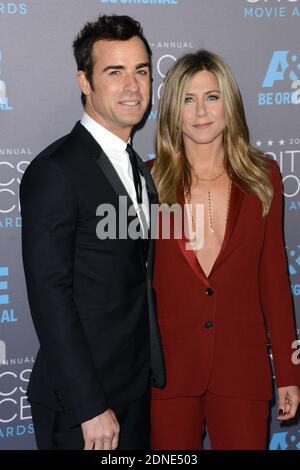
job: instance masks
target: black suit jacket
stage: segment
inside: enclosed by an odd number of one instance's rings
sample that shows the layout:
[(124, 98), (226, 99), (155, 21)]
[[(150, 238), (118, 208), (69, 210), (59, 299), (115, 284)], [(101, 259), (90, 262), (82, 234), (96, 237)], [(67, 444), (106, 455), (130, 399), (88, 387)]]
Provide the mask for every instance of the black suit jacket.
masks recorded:
[[(165, 380), (164, 367), (152, 287), (152, 277), (154, 248), (151, 239), (145, 253), (145, 241), (141, 239), (99, 239), (96, 234), (96, 227), (101, 218), (95, 214), (100, 204), (110, 203), (115, 207), (118, 232), (118, 218), (124, 215), (124, 210), (119, 211), (119, 196), (125, 196), (125, 211), (132, 203), (121, 180), (109, 160), (93, 137), (81, 124), (77, 123), (72, 132), (47, 148), (31, 163), (23, 177), (20, 190), (22, 214), (22, 236), (23, 258), (31, 314), (40, 343), (40, 347), (30, 380), (28, 391), (29, 399), (65, 413), (70, 425), (83, 422), (111, 407), (127, 404), (140, 397), (145, 391), (151, 378), (153, 385), (163, 387)], [(150, 204), (157, 203), (157, 195), (149, 170), (142, 160), (138, 158), (139, 169), (145, 178)], [(128, 219), (128, 223), (133, 221), (136, 215)]]

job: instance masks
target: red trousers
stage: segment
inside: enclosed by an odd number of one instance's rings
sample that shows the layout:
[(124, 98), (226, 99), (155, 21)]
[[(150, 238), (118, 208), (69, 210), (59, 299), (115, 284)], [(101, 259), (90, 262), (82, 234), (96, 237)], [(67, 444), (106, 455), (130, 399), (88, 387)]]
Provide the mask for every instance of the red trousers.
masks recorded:
[(269, 401), (247, 400), (238, 398), (224, 397), (207, 392), (199, 397), (182, 397), (167, 399), (153, 399), (151, 407), (151, 443), (152, 449), (161, 450), (202, 450), (202, 439), (206, 424), (212, 449), (217, 450), (266, 450), (267, 426), (269, 411)]

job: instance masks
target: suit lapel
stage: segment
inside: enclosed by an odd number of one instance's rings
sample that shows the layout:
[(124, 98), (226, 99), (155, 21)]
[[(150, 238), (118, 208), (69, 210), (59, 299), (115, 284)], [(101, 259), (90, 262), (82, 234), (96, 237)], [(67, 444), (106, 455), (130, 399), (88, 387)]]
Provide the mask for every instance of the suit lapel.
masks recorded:
[(140, 173), (141, 173), (145, 180), (150, 204), (157, 203), (158, 201), (158, 197), (154, 182), (152, 178), (151, 173), (148, 167), (142, 159), (137, 155), (137, 162)]
[(154, 240), (152, 235), (156, 233), (156, 229), (157, 215), (155, 209), (152, 213), (152, 206), (158, 204), (158, 195), (156, 189), (150, 170), (143, 160), (137, 155), (137, 162), (139, 170), (145, 180), (149, 201), (150, 225), (148, 234), (149, 240), (147, 255), (148, 264), (147, 267), (148, 275), (151, 279), (152, 275), (154, 258)]
[(79, 136), (83, 150), (88, 156), (92, 157), (112, 187), (117, 196), (127, 196), (127, 208), (133, 203), (122, 181), (110, 160), (101, 147), (93, 137), (79, 121), (75, 126), (72, 132), (77, 134)]
[[(117, 195), (127, 196), (131, 200), (122, 181), (109, 159), (100, 146), (93, 137), (80, 122), (77, 122), (71, 133), (77, 134), (80, 140), (84, 152), (90, 155), (96, 162), (110, 183)], [(136, 154), (137, 158), (138, 168), (145, 179), (150, 202), (152, 203), (157, 202), (157, 194), (155, 186), (149, 170), (147, 166), (140, 157)]]
[[(83, 151), (93, 158), (112, 187), (117, 196), (126, 196), (127, 207), (122, 207), (122, 212), (124, 209), (124, 214), (128, 215), (128, 209), (133, 203), (122, 181), (108, 157), (93, 137), (79, 121), (71, 131), (79, 136), (80, 142), (83, 147)], [(151, 221), (151, 205), (158, 203), (158, 198), (157, 193), (150, 171), (147, 166), (137, 154), (137, 161), (139, 170), (145, 179), (149, 199), (150, 219), (150, 228), (152, 223), (155, 223), (155, 218)], [(154, 251), (153, 242), (149, 233), (150, 239), (148, 249), (148, 256), (149, 260), (152, 260)], [(154, 233), (153, 228), (151, 233)]]
[(122, 181), (114, 167), (109, 159), (99, 145), (99, 151), (97, 156), (95, 160), (97, 164), (103, 173), (118, 196), (127, 196), (131, 204), (133, 203)]

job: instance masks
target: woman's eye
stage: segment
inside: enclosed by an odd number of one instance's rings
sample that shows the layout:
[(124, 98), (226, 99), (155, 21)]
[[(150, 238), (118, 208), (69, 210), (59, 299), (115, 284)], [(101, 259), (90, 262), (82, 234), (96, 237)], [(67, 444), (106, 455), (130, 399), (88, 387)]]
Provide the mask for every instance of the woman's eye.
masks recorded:
[(209, 101), (214, 101), (220, 98), (218, 97), (220, 96), (214, 95), (209, 95), (208, 98)]
[(193, 98), (191, 97), (186, 97), (185, 100), (186, 105), (188, 103), (189, 103), (193, 102)]

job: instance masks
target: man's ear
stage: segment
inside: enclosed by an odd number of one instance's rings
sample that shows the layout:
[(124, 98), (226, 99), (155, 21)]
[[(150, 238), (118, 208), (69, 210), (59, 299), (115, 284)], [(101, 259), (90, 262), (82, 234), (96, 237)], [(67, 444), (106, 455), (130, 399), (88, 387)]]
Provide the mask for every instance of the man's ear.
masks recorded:
[(91, 91), (91, 87), (89, 81), (87, 80), (85, 72), (81, 71), (78, 71), (76, 76), (77, 82), (83, 94), (87, 96), (90, 95)]

